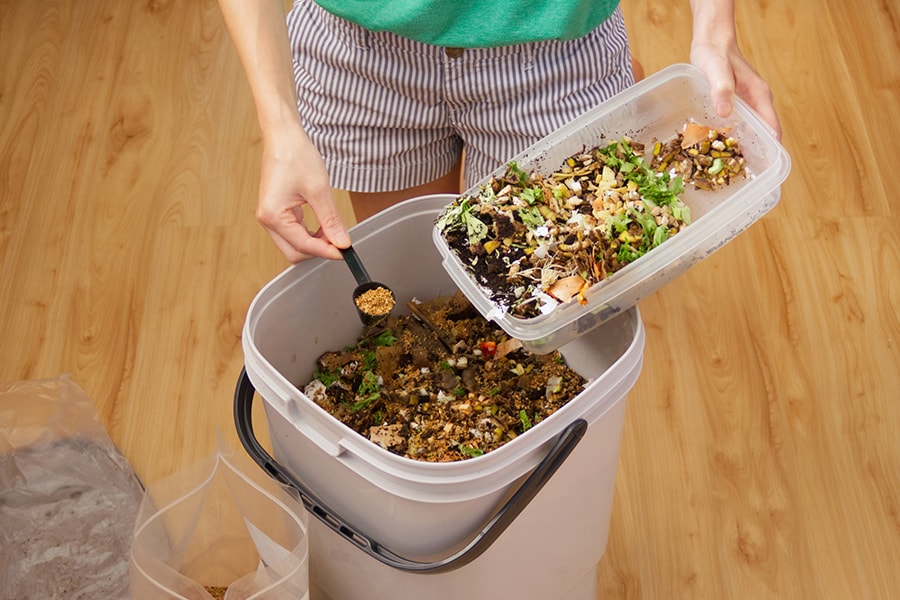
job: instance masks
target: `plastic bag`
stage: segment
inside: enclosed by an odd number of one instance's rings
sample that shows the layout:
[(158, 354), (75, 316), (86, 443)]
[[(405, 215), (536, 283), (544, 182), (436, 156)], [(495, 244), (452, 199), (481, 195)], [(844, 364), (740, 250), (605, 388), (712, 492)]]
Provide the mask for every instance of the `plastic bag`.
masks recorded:
[(288, 490), (269, 478), (247, 458), (231, 450), (220, 439), (217, 453), (186, 470), (148, 486), (136, 520), (131, 556), (131, 590), (133, 600), (187, 599), (198, 600), (211, 598), (269, 600), (301, 600), (308, 597), (308, 552), (307, 515), (301, 504)]
[(131, 466), (115, 446), (98, 420), (94, 405), (84, 392), (66, 376), (55, 379), (16, 382), (0, 386), (0, 597), (19, 600), (56, 598), (79, 599), (107, 599), (128, 598), (128, 550), (142, 490)]

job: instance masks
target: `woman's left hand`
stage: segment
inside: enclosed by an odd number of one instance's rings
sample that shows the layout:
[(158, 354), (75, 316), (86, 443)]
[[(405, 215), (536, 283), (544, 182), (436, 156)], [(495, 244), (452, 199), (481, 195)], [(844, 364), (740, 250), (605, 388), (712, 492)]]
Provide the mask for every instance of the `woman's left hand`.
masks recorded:
[(693, 34), (690, 57), (692, 64), (704, 72), (711, 86), (711, 98), (717, 114), (724, 119), (733, 111), (733, 98), (735, 94), (750, 105), (771, 127), (777, 139), (781, 140), (781, 128), (775, 108), (772, 90), (767, 83), (745, 58), (738, 47), (735, 17), (735, 0), (690, 0), (693, 17)]
[(695, 41), (691, 49), (691, 63), (703, 71), (710, 83), (712, 101), (718, 115), (723, 118), (729, 116), (733, 109), (733, 95), (737, 95), (755, 110), (772, 128), (777, 139), (781, 140), (781, 126), (775, 109), (773, 93), (768, 84), (749, 63), (736, 46), (729, 48), (719, 48), (711, 44)]

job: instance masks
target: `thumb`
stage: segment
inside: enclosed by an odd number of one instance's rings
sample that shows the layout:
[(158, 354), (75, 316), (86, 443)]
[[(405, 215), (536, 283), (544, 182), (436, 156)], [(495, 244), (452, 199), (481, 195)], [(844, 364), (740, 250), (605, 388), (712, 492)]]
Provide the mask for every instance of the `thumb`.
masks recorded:
[(735, 76), (732, 68), (727, 59), (723, 57), (711, 57), (705, 54), (693, 57), (695, 64), (706, 76), (710, 85), (710, 98), (718, 116), (722, 118), (728, 117), (733, 111), (733, 96), (735, 92)]
[(716, 112), (719, 117), (724, 118), (728, 117), (732, 112), (733, 108), (733, 97), (735, 90), (735, 83), (732, 71), (728, 68), (712, 68), (708, 74), (710, 82), (710, 93), (712, 102)]
[(342, 219), (335, 206), (332, 204), (329, 206), (323, 207), (319, 210), (314, 210), (317, 218), (320, 224), (321, 232), (327, 240), (337, 247), (343, 249), (351, 246), (351, 239)]

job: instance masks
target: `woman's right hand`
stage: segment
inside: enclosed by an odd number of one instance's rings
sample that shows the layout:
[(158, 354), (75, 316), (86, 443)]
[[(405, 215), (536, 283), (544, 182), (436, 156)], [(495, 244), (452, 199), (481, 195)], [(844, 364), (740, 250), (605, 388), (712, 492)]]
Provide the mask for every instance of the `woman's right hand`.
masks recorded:
[[(245, 72), (256, 107), (264, 142), (258, 203), (256, 214), (259, 221), (272, 237), (275, 243), (288, 260), (295, 262), (313, 257), (342, 259), (339, 249), (350, 246), (350, 237), (334, 205), (329, 179), (320, 154), (310, 141), (303, 129), (298, 112), (291, 53), (286, 26), (283, 0), (218, 0)], [(311, 207), (321, 226), (314, 234), (303, 223), (305, 204)]]
[[(271, 236), (277, 246), (289, 261), (294, 263), (313, 257), (341, 259), (340, 249), (350, 246), (350, 237), (333, 201), (332, 190), (322, 158), (300, 126), (293, 130), (280, 132), (266, 142), (262, 160), (257, 219)], [(321, 227), (312, 234), (304, 223), (304, 205), (310, 206)]]

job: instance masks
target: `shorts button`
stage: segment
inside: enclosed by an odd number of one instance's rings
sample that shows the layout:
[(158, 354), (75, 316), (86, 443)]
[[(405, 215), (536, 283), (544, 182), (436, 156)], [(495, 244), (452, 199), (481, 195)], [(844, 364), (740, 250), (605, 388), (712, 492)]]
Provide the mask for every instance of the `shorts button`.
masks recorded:
[(445, 47), (445, 52), (447, 56), (453, 59), (460, 58), (464, 52), (464, 48), (452, 47)]

